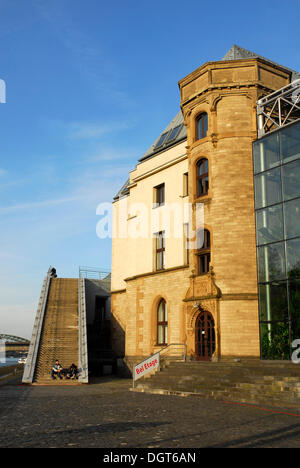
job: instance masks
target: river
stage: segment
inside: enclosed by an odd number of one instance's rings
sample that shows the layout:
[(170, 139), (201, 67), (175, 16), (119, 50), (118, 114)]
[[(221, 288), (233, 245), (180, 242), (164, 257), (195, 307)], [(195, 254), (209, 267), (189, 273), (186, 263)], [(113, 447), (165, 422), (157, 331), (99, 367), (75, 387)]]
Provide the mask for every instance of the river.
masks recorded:
[(19, 358), (9, 357), (5, 359), (5, 362), (1, 362), (0, 360), (0, 367), (8, 366), (10, 365), (17, 364)]

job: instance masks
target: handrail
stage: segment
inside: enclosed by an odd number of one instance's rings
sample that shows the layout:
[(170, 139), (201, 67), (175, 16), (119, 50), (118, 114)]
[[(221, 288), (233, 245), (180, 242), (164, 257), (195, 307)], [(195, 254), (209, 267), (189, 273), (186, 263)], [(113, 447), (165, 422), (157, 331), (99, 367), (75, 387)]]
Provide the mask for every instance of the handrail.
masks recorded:
[[(135, 372), (136, 368), (137, 368), (142, 365), (145, 361), (149, 360), (158, 354), (160, 358), (161, 353), (162, 353), (168, 349), (169, 348), (176, 346), (181, 346), (184, 348), (184, 352), (182, 356), (183, 357), (183, 361), (186, 362), (187, 349), (187, 345), (184, 343), (171, 343), (161, 349), (150, 356), (146, 358), (134, 366), (133, 367), (133, 374), (132, 372), (133, 378), (133, 388), (134, 386), (135, 378), (134, 380)], [(160, 368), (160, 359), (159, 360), (158, 369)]]
[(28, 354), (24, 370), (22, 381), (24, 383), (32, 383), (34, 376), (39, 346), (42, 328), (46, 307), (51, 278), (53, 274), (50, 268), (48, 269), (47, 275), (44, 279), (43, 283), (39, 302), (33, 330)]
[(88, 360), (87, 339), (86, 316), (86, 310), (85, 287), (85, 282), (84, 278), (79, 278), (78, 297), (78, 341), (79, 347), (78, 351), (79, 365), (79, 381), (82, 383), (88, 383)]

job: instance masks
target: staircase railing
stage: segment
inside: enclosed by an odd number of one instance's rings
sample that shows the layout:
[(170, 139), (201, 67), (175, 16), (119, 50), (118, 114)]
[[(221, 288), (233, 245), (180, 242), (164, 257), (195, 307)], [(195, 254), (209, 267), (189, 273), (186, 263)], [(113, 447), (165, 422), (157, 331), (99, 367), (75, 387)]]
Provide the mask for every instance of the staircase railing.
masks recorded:
[(44, 279), (41, 292), (40, 299), (38, 305), (37, 312), (35, 320), (29, 349), (23, 375), (22, 382), (25, 383), (32, 383), (33, 381), (36, 364), (40, 342), (41, 335), (44, 318), (47, 302), (51, 279), (53, 275), (50, 267)]
[[(171, 343), (155, 353), (149, 357), (140, 362), (134, 366), (132, 374), (133, 378), (133, 389), (135, 386), (135, 381), (152, 371), (160, 369), (162, 361), (166, 356), (169, 351), (172, 353), (169, 357), (177, 359), (175, 360), (181, 359), (186, 363), (187, 348), (186, 344), (182, 343)], [(178, 350), (179, 347), (179, 353), (176, 349)]]
[(82, 383), (88, 383), (88, 359), (87, 338), (86, 315), (86, 308), (85, 285), (85, 278), (79, 278), (78, 299), (78, 318), (79, 354), (78, 358), (79, 364), (79, 381)]

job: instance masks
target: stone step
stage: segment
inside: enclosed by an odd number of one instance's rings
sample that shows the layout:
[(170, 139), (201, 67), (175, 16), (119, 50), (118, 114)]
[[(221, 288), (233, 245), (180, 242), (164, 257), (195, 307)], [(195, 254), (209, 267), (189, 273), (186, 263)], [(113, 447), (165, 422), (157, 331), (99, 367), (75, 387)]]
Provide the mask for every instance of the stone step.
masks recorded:
[(246, 365), (226, 364), (222, 366), (217, 363), (178, 363), (170, 362), (170, 364), (162, 367), (160, 371), (136, 382), (135, 391), (142, 391), (154, 393), (160, 392), (168, 394), (195, 395), (210, 398), (226, 399), (237, 402), (266, 404), (275, 406), (300, 407), (300, 380), (299, 369), (292, 365), (277, 367), (268, 363), (257, 365)]

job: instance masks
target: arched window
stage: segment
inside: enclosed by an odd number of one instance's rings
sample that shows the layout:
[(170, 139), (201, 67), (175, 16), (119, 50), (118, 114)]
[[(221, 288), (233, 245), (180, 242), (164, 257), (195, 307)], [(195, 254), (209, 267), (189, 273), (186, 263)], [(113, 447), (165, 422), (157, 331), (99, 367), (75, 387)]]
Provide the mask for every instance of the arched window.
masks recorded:
[(167, 345), (168, 341), (168, 316), (167, 305), (164, 299), (162, 299), (159, 304), (157, 314), (157, 344), (160, 345)]
[(199, 140), (206, 137), (207, 136), (208, 126), (208, 115), (205, 113), (203, 113), (199, 115), (196, 120), (196, 136), (197, 140)]
[(196, 182), (197, 196), (199, 197), (207, 194), (208, 193), (209, 185), (209, 167), (208, 160), (206, 159), (202, 159), (197, 162), (196, 167)]
[(211, 245), (210, 238), (210, 232), (206, 229), (198, 231), (197, 236), (197, 246), (198, 248), (196, 253), (197, 257), (197, 266), (198, 274), (201, 275), (209, 272), (209, 268), (211, 255), (210, 250)]

